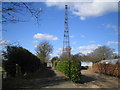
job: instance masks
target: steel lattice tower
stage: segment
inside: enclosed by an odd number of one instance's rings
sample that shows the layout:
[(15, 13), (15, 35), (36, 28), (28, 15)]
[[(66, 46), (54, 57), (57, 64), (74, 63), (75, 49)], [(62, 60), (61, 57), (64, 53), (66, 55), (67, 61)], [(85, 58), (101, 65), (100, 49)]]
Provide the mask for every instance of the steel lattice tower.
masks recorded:
[(71, 51), (70, 43), (69, 38), (69, 34), (68, 21), (68, 7), (69, 6), (65, 5), (65, 14), (64, 27), (64, 34), (63, 47), (63, 54), (65, 54), (69, 57), (70, 57)]

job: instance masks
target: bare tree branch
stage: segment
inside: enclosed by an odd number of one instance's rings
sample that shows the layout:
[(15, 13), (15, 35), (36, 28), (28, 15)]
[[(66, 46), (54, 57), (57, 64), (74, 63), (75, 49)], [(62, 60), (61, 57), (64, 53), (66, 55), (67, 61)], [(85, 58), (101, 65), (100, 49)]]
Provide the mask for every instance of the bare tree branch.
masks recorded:
[[(40, 15), (42, 11), (43, 10), (33, 7), (32, 6), (33, 3), (29, 3), (19, 2), (3, 2), (3, 4), (2, 11), (1, 10), (0, 12), (2, 12), (2, 23), (4, 24), (5, 22), (5, 24), (8, 23), (15, 23), (23, 21), (21, 22), (25, 21), (29, 21), (27, 20), (23, 20), (23, 17), (22, 19), (18, 16), (21, 15), (27, 14), (29, 16), (31, 13), (32, 17), (34, 17), (36, 20), (38, 24), (40, 20)], [(27, 11), (29, 12), (26, 12)]]

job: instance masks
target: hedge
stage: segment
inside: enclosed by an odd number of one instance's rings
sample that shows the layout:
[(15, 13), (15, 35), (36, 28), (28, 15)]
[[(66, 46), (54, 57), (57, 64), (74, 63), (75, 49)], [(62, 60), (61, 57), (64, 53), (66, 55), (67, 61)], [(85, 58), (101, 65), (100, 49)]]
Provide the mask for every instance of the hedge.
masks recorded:
[(114, 64), (105, 64), (101, 63), (97, 63), (93, 65), (92, 68), (94, 72), (105, 74), (114, 76), (119, 77), (120, 77), (120, 63)]
[(65, 75), (69, 77), (69, 79), (73, 81), (73, 82), (77, 82), (76, 83), (80, 81), (80, 75), (81, 77), (80, 68), (80, 62), (79, 61), (67, 60), (62, 60), (64, 61), (57, 62), (57, 64), (56, 69), (60, 71), (65, 74)]
[(18, 65), (19, 69), (20, 72), (23, 77), (26, 73), (29, 74), (27, 73), (32, 73), (37, 71), (41, 69), (41, 70), (44, 69), (44, 66), (41, 62), (39, 58), (26, 49), (22, 47), (16, 46), (8, 46), (7, 45), (6, 50), (3, 55), (5, 60), (3, 60), (2, 65), (5, 70), (9, 76), (14, 77), (15, 77), (17, 73), (16, 74), (17, 68), (16, 70), (16, 65)]
[(54, 61), (52, 66), (55, 68), (57, 65), (57, 61)]

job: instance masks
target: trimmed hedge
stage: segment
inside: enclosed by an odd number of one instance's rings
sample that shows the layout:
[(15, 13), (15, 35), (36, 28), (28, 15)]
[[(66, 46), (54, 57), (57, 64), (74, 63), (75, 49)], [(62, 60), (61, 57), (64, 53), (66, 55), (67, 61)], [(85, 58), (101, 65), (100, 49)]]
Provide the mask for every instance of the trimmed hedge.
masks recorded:
[(57, 64), (56, 69), (60, 71), (65, 74), (65, 75), (69, 77), (69, 79), (73, 81), (73, 82), (77, 82), (76, 83), (80, 81), (80, 75), (81, 77), (80, 68), (80, 62), (79, 61), (67, 60), (62, 60), (64, 61), (57, 62)]
[[(45, 65), (44, 67), (44, 64), (42, 64), (39, 58), (26, 49), (22, 47), (16, 46), (8, 46), (7, 45), (6, 50), (3, 55), (6, 60), (3, 60), (2, 65), (5, 70), (9, 76), (13, 77), (17, 76), (17, 72), (15, 71), (21, 71), (19, 72), (23, 77), (27, 72), (27, 74), (30, 73), (36, 72), (36, 71), (44, 69)], [(18, 70), (17, 68), (18, 66), (19, 68)], [(16, 66), (17, 64), (17, 67)]]
[(115, 76), (120, 77), (120, 63), (114, 64), (105, 64), (101, 63), (97, 63), (93, 65), (92, 68), (94, 72), (105, 74)]
[(56, 67), (57, 63), (57, 61), (54, 61), (52, 65), (54, 67)]

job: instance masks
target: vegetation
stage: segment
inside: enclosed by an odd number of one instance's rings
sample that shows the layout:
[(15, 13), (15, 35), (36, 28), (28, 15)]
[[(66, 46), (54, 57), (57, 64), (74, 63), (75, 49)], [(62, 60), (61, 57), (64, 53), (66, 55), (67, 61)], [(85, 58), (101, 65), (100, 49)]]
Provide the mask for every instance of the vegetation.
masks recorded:
[(74, 55), (71, 55), (71, 59), (73, 59), (79, 61), (90, 61), (94, 63), (96, 63), (102, 60), (109, 59), (119, 58), (119, 56), (118, 55), (114, 53), (114, 49), (110, 48), (106, 46), (101, 46), (97, 48), (92, 52), (86, 55), (82, 54), (83, 53), (78, 53)]
[(54, 56), (51, 60), (52, 64), (56, 61), (60, 60), (59, 59), (57, 56), (55, 58)]
[(62, 53), (60, 56), (60, 60), (69, 60), (70, 58), (68, 54), (69, 53), (63, 52)]
[(99, 47), (93, 51), (93, 52), (88, 55), (91, 60), (91, 61), (96, 62), (98, 62), (102, 60), (109, 59), (111, 59), (116, 55), (113, 53), (114, 51), (115, 50), (106, 46), (101, 46)]
[(57, 56), (55, 58), (54, 56), (51, 60), (53, 68), (54, 66), (55, 68), (59, 59)]
[(78, 83), (76, 82), (80, 82), (80, 74), (81, 76), (80, 69), (80, 62), (79, 61), (71, 60), (63, 60), (59, 62), (57, 62), (57, 64), (56, 69), (62, 72), (67, 76), (68, 76), (70, 80), (73, 80), (71, 81)]
[(43, 63), (47, 62), (49, 58), (49, 54), (52, 53), (53, 49), (53, 46), (47, 41), (42, 41), (41, 44), (40, 42), (38, 46), (37, 44), (36, 52), (39, 59), (40, 57), (41, 62)]
[(88, 60), (84, 57), (88, 57), (86, 56), (85, 55), (81, 53), (78, 53), (74, 55), (71, 55), (71, 59), (77, 61), (86, 61)]
[(6, 23), (4, 24), (9, 23), (15, 23), (20, 22), (27, 21), (29, 20), (22, 20), (24, 19), (19, 17), (19, 15), (21, 15), (22, 18), (24, 15), (26, 15), (31, 16), (35, 18), (37, 20), (37, 24), (39, 22), (40, 18), (40, 17), (42, 10), (38, 8), (35, 8), (33, 5), (33, 3), (27, 2), (3, 2), (2, 5), (2, 12), (1, 10), (2, 14), (2, 23)]
[(7, 45), (6, 50), (3, 54), (4, 58), (3, 63), (3, 67), (9, 76), (15, 77), (17, 72), (20, 72), (22, 75), (34, 72), (38, 70), (43, 68), (43, 65), (37, 57), (27, 50), (25, 48), (17, 46), (8, 46)]
[(92, 68), (94, 72), (105, 74), (115, 76), (120, 77), (120, 63), (114, 64), (107, 64), (101, 63), (97, 63), (93, 65)]
[(62, 72), (67, 76), (69, 77), (70, 75), (70, 61), (68, 60), (62, 60), (64, 61), (57, 62), (56, 69)]

